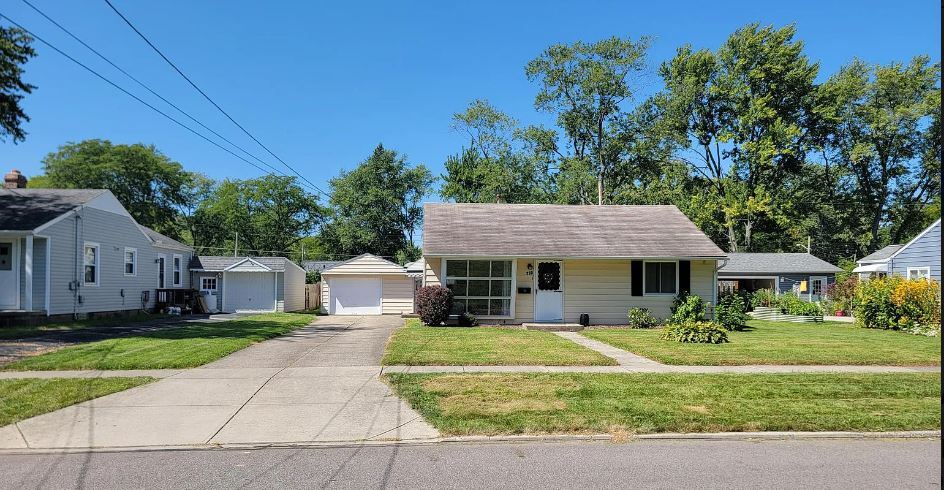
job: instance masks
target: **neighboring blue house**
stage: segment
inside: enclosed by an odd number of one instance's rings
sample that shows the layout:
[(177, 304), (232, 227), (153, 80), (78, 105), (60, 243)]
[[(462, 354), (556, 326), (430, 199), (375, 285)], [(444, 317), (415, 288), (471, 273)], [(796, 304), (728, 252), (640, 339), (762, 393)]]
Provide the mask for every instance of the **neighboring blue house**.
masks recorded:
[(939, 219), (905, 245), (889, 245), (857, 261), (857, 267), (852, 271), (859, 274), (860, 280), (889, 275), (896, 275), (913, 279), (920, 278), (928, 278), (941, 281), (941, 220)]
[(779, 294), (791, 292), (808, 301), (819, 301), (829, 285), (835, 282), (835, 274), (843, 270), (808, 253), (728, 253), (728, 259), (719, 269), (717, 274), (719, 294), (740, 291), (753, 292), (760, 289), (772, 289)]
[(888, 262), (888, 269), (892, 274), (906, 277), (910, 279), (927, 278), (941, 281), (941, 220), (939, 219), (889, 257)]

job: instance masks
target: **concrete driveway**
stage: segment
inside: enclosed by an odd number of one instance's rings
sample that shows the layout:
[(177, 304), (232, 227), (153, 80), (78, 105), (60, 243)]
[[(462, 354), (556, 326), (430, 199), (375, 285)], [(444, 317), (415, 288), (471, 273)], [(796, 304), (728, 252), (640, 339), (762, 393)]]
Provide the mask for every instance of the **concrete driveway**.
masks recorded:
[(216, 362), (144, 386), (89, 401), (0, 428), (0, 447), (68, 448), (336, 441), (419, 439), (438, 437), (438, 433), (380, 380), (380, 360), (387, 337), (404, 322), (400, 317), (381, 316), (377, 317), (318, 317), (313, 324), (290, 334), (251, 346)]

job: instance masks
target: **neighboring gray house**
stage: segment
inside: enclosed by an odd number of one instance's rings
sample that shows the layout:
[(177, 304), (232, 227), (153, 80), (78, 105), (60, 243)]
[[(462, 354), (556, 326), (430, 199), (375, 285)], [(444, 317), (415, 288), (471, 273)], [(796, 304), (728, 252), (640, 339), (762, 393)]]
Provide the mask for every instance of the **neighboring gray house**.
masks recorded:
[(210, 308), (225, 312), (288, 312), (302, 310), (305, 306), (305, 270), (288, 259), (281, 257), (249, 257), (195, 256), (190, 264), (195, 288), (206, 294)]
[(326, 269), (332, 267), (342, 262), (340, 261), (313, 261), (306, 261), (302, 262), (303, 269), (307, 272), (322, 272)]
[(719, 292), (726, 293), (737, 291), (753, 292), (760, 289), (773, 289), (779, 294), (790, 292), (796, 293), (799, 297), (811, 301), (818, 301), (825, 292), (828, 285), (835, 282), (835, 274), (843, 270), (808, 253), (728, 253), (728, 260), (718, 269), (718, 284)]
[(186, 268), (193, 252), (190, 247), (138, 224), (109, 190), (85, 189), (25, 189), (25, 178), (10, 179), (6, 179), (11, 188), (0, 189), (0, 315), (7, 317), (38, 315), (52, 316), (141, 310), (154, 308), (157, 289), (190, 289), (190, 278)]

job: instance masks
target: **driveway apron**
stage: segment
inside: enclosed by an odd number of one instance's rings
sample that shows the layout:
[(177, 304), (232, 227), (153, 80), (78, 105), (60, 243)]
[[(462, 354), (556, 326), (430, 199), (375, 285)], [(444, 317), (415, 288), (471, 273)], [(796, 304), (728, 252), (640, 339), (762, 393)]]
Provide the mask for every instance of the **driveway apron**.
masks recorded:
[(420, 439), (438, 437), (438, 433), (379, 379), (380, 361), (387, 338), (404, 321), (400, 317), (380, 316), (372, 317), (318, 317), (313, 324), (277, 338), (254, 345), (200, 368), (188, 370), (154, 383), (68, 407), (0, 428), (0, 447), (65, 448), (244, 443), (272, 443)]

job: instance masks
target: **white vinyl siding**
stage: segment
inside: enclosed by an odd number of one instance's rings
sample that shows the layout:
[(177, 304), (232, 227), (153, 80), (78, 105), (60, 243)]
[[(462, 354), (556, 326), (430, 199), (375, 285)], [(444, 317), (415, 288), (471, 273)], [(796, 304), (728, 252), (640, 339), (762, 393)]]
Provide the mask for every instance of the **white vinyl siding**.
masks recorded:
[(382, 314), (394, 314), (411, 313), (413, 310), (413, 300), (414, 282), (413, 278), (409, 277), (384, 276), (382, 279)]
[[(158, 280), (158, 267), (155, 262), (159, 254), (182, 254), (184, 267), (191, 256), (189, 251), (177, 250), (155, 247), (129, 216), (84, 206), (79, 214), (81, 218), (78, 222), (71, 216), (60, 220), (43, 229), (42, 233), (50, 238), (49, 269), (50, 315), (62, 314), (133, 310), (153, 307)], [(80, 286), (84, 279), (82, 254), (84, 242), (94, 242), (100, 244), (99, 287), (80, 287), (76, 294), (82, 297), (82, 301), (78, 303), (69, 287), (70, 281), (79, 280)], [(34, 240), (34, 309), (38, 309), (45, 301), (45, 279), (40, 279), (37, 274), (39, 245)], [(125, 247), (137, 249), (136, 276), (125, 276)], [(189, 274), (183, 273), (181, 288), (189, 288)], [(142, 304), (142, 295), (148, 292), (148, 301)]]

